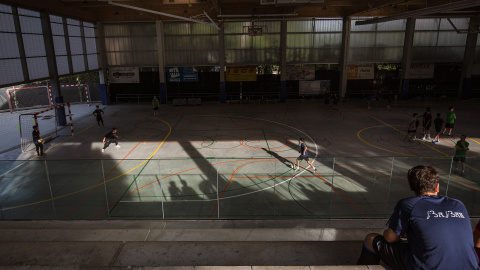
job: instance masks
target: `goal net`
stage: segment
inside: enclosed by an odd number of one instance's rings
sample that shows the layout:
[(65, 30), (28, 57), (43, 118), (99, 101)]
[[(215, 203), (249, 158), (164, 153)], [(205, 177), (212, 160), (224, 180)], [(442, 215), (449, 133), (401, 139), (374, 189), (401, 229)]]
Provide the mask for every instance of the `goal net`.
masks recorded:
[(27, 152), (34, 149), (33, 136), (32, 138), (33, 126), (37, 126), (39, 131), (40, 137), (47, 142), (59, 136), (74, 136), (72, 116), (69, 103), (65, 103), (45, 110), (33, 113), (28, 113), (19, 115), (19, 124), (22, 152)]

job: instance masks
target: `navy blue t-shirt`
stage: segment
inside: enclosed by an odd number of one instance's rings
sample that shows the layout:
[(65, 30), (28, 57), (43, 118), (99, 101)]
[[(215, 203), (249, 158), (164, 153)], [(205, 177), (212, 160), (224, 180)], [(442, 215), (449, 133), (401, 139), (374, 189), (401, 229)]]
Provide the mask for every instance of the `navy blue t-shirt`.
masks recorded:
[(387, 224), (396, 234), (402, 236), (406, 233), (408, 242), (409, 249), (405, 255), (405, 263), (406, 269), (478, 269), (478, 258), (474, 249), (473, 242), (473, 236), (469, 217), (466, 209), (462, 202), (458, 200), (443, 196), (420, 196), (400, 200), (397, 204), (394, 211)]
[[(301, 143), (301, 148), (300, 152), (302, 157), (308, 157), (308, 151), (305, 151), (305, 146), (306, 147), (305, 143)], [(305, 155), (304, 153), (305, 152)]]

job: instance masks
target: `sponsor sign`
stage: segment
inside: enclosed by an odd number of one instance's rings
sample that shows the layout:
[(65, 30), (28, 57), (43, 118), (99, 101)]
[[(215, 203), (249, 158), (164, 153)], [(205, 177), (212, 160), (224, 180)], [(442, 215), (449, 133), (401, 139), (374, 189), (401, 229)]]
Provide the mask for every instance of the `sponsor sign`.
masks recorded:
[(168, 67), (166, 68), (167, 72), (167, 82), (198, 82), (198, 71), (193, 67)]
[(257, 67), (255, 66), (228, 66), (226, 69), (226, 81), (229, 82), (250, 81), (256, 81), (257, 79), (256, 70), (257, 72)]
[(374, 79), (374, 64), (365, 64), (359, 65), (349, 64), (347, 68), (347, 79)]
[(137, 67), (116, 67), (114, 68), (109, 68), (109, 79), (110, 83), (139, 83), (139, 68)]
[(410, 70), (408, 78), (413, 79), (422, 79), (433, 78), (434, 76), (434, 63), (418, 63), (414, 64), (410, 64)]
[(313, 65), (308, 65), (304, 66), (287, 66), (286, 69), (286, 79), (289, 80), (315, 80), (315, 66)]
[(303, 96), (306, 95), (320, 95), (324, 93), (329, 89), (330, 89), (330, 80), (316, 80), (314, 81), (300, 81), (299, 84), (299, 95)]

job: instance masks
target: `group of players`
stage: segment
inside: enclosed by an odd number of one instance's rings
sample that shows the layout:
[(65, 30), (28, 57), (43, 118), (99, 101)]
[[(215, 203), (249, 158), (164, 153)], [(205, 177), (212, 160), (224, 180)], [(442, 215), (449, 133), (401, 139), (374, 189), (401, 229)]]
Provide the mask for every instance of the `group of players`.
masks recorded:
[[(423, 129), (424, 133), (423, 140), (431, 140), (433, 144), (440, 143), (439, 137), (448, 130), (448, 134), (450, 137), (454, 126), (454, 122), (456, 118), (454, 111), (454, 107), (450, 105), (445, 125), (440, 113), (437, 113), (437, 118), (432, 121), (431, 109), (428, 107), (422, 117), (423, 121)], [(456, 151), (453, 158), (456, 168), (454, 173), (458, 173), (458, 163), (460, 162), (462, 166), (461, 176), (465, 176), (465, 167), (466, 153), (469, 149), (469, 144), (466, 140), (466, 135), (461, 135), (459, 140), (455, 146)], [(407, 134), (405, 138), (412, 142), (416, 139), (416, 132), (419, 125), (419, 122), (417, 113), (413, 113), (412, 119), (407, 126)], [(115, 143), (116, 147), (119, 148), (117, 130), (118, 129), (114, 128), (104, 136), (103, 141), (104, 145), (102, 149), (102, 153), (111, 143)], [(33, 126), (33, 130), (32, 134), (34, 143), (36, 147), (37, 155), (40, 156), (46, 155), (43, 152), (43, 141), (40, 137), (37, 125)], [(308, 153), (306, 156), (306, 146), (302, 140), (301, 155), (296, 163), (293, 168), (298, 171), (299, 166), (298, 161), (306, 160), (315, 171), (315, 167), (308, 161)], [(93, 115), (96, 119), (99, 127), (104, 125), (102, 116), (104, 113), (97, 105)], [(158, 113), (159, 101), (155, 95), (152, 102), (155, 117)], [(430, 135), (430, 130), (433, 122), (435, 127), (436, 135), (433, 140)], [(443, 127), (443, 133), (441, 131)]]
[[(437, 118), (432, 121), (431, 108), (428, 107), (422, 117), (423, 121), (423, 127), (424, 135), (422, 140), (431, 140), (431, 142), (435, 144), (440, 143), (439, 139), (441, 135), (443, 136), (448, 129), (448, 136), (452, 136), (452, 131), (454, 127), (454, 124), (456, 117), (453, 106), (450, 106), (447, 115), (446, 121), (443, 120), (440, 113), (437, 113)], [(456, 142), (455, 147), (456, 152), (453, 158), (455, 165), (455, 169), (454, 173), (459, 173), (458, 165), (460, 161), (462, 166), (462, 170), (461, 175), (465, 177), (465, 168), (466, 152), (469, 151), (469, 144), (466, 140), (466, 135), (461, 135), (460, 140)], [(409, 122), (407, 126), (407, 134), (405, 138), (412, 143), (416, 138), (416, 132), (419, 125), (419, 122), (417, 113), (413, 113), (412, 119)], [(430, 130), (433, 122), (435, 129), (436, 135), (432, 141), (432, 139), (430, 135)]]

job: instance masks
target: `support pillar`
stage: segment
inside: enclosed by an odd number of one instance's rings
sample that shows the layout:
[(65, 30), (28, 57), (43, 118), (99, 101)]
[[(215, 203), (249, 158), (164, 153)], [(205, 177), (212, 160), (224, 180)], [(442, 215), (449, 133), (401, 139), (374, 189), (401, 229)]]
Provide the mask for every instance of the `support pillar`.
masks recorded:
[(26, 58), (24, 45), (22, 35), (20, 24), (17, 7), (13, 6), (12, 7), (12, 11), (17, 42), (18, 44), (19, 54), (22, 67), (23, 79), (24, 81), (28, 81), (30, 80), (28, 72), (28, 68)]
[(166, 104), (167, 102), (167, 95), (166, 80), (165, 61), (165, 57), (164, 34), (163, 23), (161, 20), (157, 20), (156, 23), (156, 29), (158, 58), (159, 78), (159, 98), (160, 104)]
[(219, 96), (219, 100), (221, 104), (225, 104), (226, 102), (226, 94), (225, 73), (225, 45), (224, 30), (223, 26), (219, 31), (219, 57), (220, 75)]
[(458, 97), (461, 99), (469, 99), (469, 96), (471, 88), (471, 78), (474, 61), (479, 28), (480, 22), (480, 17), (476, 16), (470, 18), (469, 27), (465, 48), (462, 69), (461, 78), (458, 91)]
[(401, 100), (408, 100), (408, 95), (410, 79), (409, 75), (410, 71), (411, 62), (413, 46), (413, 41), (415, 26), (416, 18), (408, 18), (406, 24), (404, 43), (402, 61), (402, 70), (401, 74), (400, 91), (399, 89)]
[(62, 98), (57, 67), (54, 47), (53, 38), (50, 21), (49, 14), (45, 12), (41, 12), (41, 23), (44, 40), (44, 43), (47, 61), (48, 72), (50, 81), (49, 85), (51, 88), (51, 92), (54, 99), (54, 103), (59, 103), (56, 101), (62, 102), (63, 98)]
[(349, 47), (350, 41), (351, 21), (351, 17), (344, 17), (342, 27), (342, 43), (340, 61), (340, 65), (341, 69), (340, 74), (339, 91), (339, 95), (341, 98), (345, 98), (347, 85), (347, 73), (348, 67)]
[(286, 103), (287, 98), (286, 75), (286, 49), (287, 41), (286, 43), (287, 37), (287, 21), (284, 19), (282, 19), (281, 24), (281, 32), (280, 43), (281, 41), (280, 48), (281, 48), (280, 55), (281, 62), (280, 69), (282, 71), (280, 75), (280, 103)]
[(99, 72), (100, 84), (100, 90), (102, 105), (106, 105), (110, 104), (109, 93), (110, 93), (109, 89), (108, 76), (108, 61), (106, 55), (106, 49), (104, 35), (104, 31), (103, 24), (98, 22), (96, 26), (96, 36), (98, 41), (96, 45), (97, 46), (98, 58), (97, 57), (98, 63), (98, 67), (100, 68)]

